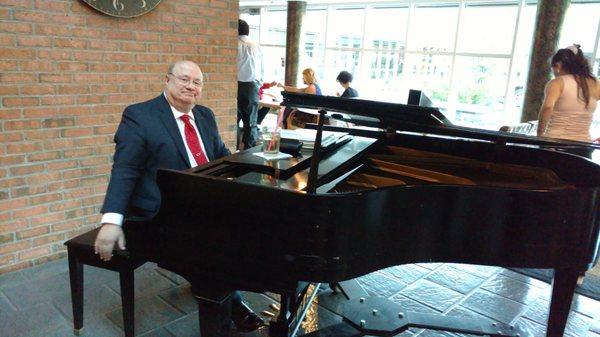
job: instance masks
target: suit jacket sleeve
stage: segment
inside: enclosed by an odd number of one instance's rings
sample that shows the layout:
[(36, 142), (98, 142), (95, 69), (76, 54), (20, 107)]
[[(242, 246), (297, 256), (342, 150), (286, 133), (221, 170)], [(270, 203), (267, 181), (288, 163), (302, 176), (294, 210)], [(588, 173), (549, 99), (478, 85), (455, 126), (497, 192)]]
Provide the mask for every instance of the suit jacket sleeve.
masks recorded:
[(123, 113), (122, 118), (114, 138), (116, 143), (116, 147), (110, 181), (101, 213), (111, 212), (125, 214), (133, 191), (144, 169), (148, 155), (146, 145), (146, 134), (141, 122), (143, 120), (140, 111), (136, 111), (131, 107), (127, 107)]

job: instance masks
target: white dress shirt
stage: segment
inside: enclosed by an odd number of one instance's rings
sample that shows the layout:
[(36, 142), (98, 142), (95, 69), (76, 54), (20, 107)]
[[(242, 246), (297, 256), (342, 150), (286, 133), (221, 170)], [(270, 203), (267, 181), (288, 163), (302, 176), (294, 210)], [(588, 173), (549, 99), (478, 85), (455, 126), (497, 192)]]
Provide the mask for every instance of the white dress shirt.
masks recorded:
[[(191, 167), (197, 166), (197, 163), (192, 153), (189, 148), (185, 139), (185, 124), (180, 117), (185, 114), (181, 112), (176, 109), (176, 108), (169, 104), (172, 112), (175, 119), (182, 138)], [(123, 214), (107, 212), (102, 215), (101, 224), (108, 223), (119, 225), (122, 226), (124, 220), (124, 216)], [(190, 111), (184, 113), (190, 116), (190, 122), (194, 129), (196, 133), (203, 151), (206, 157), (207, 161), (209, 160), (206, 155), (206, 151), (203, 142), (196, 125), (193, 113)]]
[(262, 53), (259, 45), (249, 39), (247, 35), (240, 35), (238, 41), (237, 70), (238, 68), (238, 81), (243, 82), (260, 82), (262, 78)]

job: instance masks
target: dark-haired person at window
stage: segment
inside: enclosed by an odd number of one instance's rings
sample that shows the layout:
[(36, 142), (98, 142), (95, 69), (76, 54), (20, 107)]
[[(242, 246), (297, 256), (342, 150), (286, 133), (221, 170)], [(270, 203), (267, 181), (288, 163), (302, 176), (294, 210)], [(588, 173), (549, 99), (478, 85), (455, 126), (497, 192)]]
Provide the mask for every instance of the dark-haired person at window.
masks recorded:
[(597, 103), (600, 98), (600, 81), (593, 76), (590, 66), (578, 44), (557, 51), (551, 61), (552, 70), (555, 78), (546, 85), (544, 101), (540, 109), (537, 135), (555, 138), (591, 142), (590, 129)]
[(237, 57), (238, 83), (237, 103), (238, 117), (238, 124), (241, 119), (243, 123), (242, 141), (243, 149), (247, 149), (256, 145), (258, 134), (257, 117), (259, 98), (259, 86), (261, 82), (262, 68), (262, 53), (259, 45), (255, 42), (249, 39), (249, 26), (245, 21), (240, 19), (238, 22), (238, 53)]
[(351, 83), (353, 80), (353, 75), (347, 71), (341, 71), (338, 75), (336, 79), (337, 82), (345, 89), (343, 93), (337, 96), (350, 98), (354, 97), (358, 97), (358, 91), (355, 89), (351, 87)]
[[(299, 87), (289, 86), (278, 83), (277, 86), (286, 90), (284, 91), (317, 95), (322, 95), (321, 89), (317, 83), (315, 72), (312, 68), (305, 68), (302, 72), (303, 83), (307, 86), (303, 87)], [(302, 127), (308, 122), (313, 122), (313, 116), (305, 113), (298, 113), (298, 110), (294, 109), (286, 108), (284, 112), (283, 123), (284, 128), (292, 129)]]

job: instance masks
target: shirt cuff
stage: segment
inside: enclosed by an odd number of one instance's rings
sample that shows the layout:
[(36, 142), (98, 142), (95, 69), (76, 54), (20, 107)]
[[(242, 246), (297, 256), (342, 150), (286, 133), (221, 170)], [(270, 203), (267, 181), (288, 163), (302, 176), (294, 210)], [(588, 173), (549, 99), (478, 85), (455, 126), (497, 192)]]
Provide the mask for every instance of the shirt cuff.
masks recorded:
[(120, 226), (122, 226), (124, 218), (125, 217), (121, 214), (116, 213), (112, 213), (108, 212), (110, 213), (104, 213), (102, 216), (101, 222), (102, 224), (106, 223), (113, 224)]

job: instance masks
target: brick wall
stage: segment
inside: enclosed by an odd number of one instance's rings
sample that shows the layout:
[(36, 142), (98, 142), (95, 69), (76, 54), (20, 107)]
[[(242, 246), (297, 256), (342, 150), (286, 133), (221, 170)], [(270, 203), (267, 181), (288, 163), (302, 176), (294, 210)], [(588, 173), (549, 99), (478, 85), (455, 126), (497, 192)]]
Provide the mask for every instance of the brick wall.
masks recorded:
[(234, 145), (236, 112), (236, 70), (238, 2), (222, 0), (163, 0), (152, 12), (133, 19), (118, 19), (101, 14), (79, 0), (0, 0), (0, 274), (46, 262), (66, 255), (63, 243), (66, 239), (97, 226), (100, 218), (99, 211), (108, 182), (114, 147), (112, 139), (124, 107), (129, 104), (154, 97), (162, 91), (164, 75), (170, 62), (181, 59), (193, 60), (200, 65), (207, 79), (201, 103), (214, 109), (223, 138), (231, 149)]

